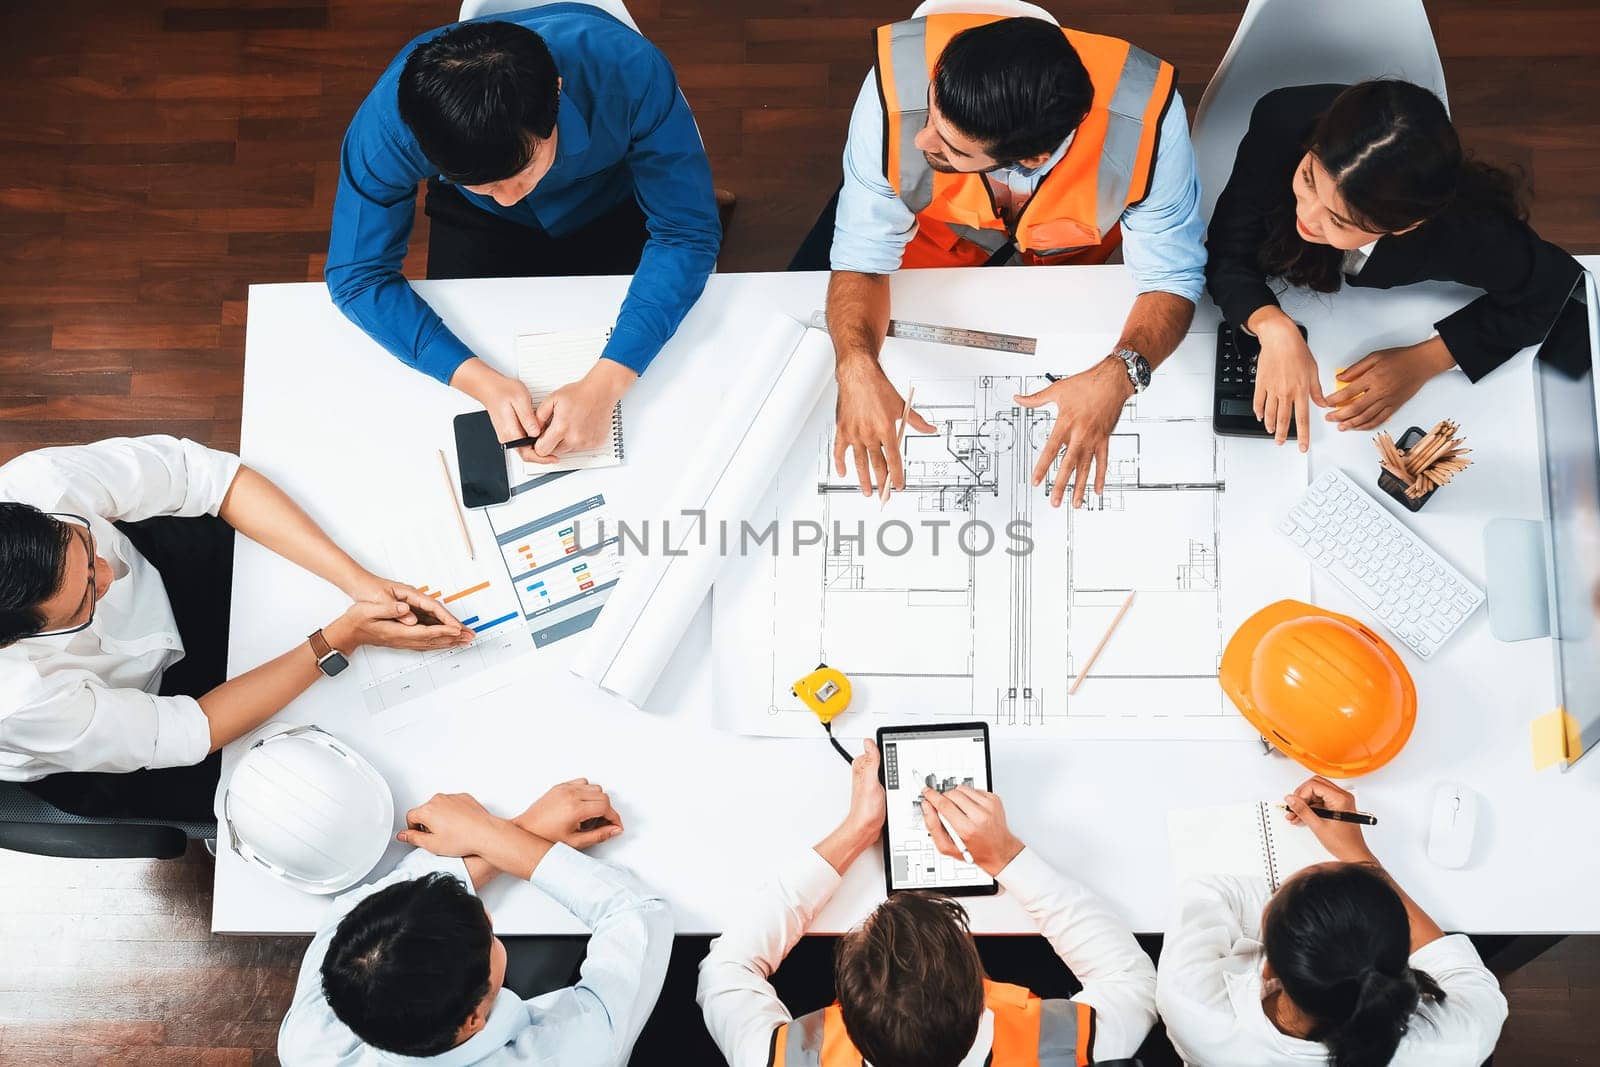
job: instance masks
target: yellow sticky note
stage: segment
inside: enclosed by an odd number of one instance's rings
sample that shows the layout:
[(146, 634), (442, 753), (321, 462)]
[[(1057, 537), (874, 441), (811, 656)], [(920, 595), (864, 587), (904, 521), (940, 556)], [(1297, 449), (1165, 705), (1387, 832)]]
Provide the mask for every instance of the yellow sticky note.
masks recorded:
[[(1326, 395), (1330, 395), (1338, 390), (1346, 387), (1349, 383), (1343, 380), (1342, 375), (1347, 368), (1341, 367), (1335, 368), (1335, 376), (1334, 389), (1327, 391)], [(1364, 389), (1363, 391), (1341, 403), (1333, 406), (1337, 407), (1343, 407), (1357, 399), (1365, 393)]]
[(1531, 724), (1534, 766), (1536, 771), (1542, 771), (1559, 762), (1568, 762), (1581, 754), (1581, 733), (1576, 719), (1562, 708), (1557, 709), (1537, 718)]

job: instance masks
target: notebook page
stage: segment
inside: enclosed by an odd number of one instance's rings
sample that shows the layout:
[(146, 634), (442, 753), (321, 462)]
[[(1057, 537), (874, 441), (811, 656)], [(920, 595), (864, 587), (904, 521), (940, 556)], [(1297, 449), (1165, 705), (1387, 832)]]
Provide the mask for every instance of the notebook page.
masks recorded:
[(1270, 880), (1266, 843), (1263, 839), (1259, 805), (1254, 802), (1170, 810), (1168, 817), (1169, 842), (1174, 876), (1177, 881), (1208, 874), (1222, 874)]
[(1277, 880), (1274, 890), (1296, 872), (1310, 865), (1326, 862), (1332, 859), (1308, 826), (1289, 823), (1284, 812), (1272, 804), (1264, 803), (1265, 816), (1271, 843)]
[[(518, 334), (516, 347), (519, 377), (528, 388), (535, 408), (559, 388), (580, 378), (589, 371), (600, 357), (612, 330), (608, 328)], [(521, 464), (526, 476), (556, 472), (618, 465), (624, 460), (620, 401), (612, 413), (612, 433), (600, 447), (564, 454), (556, 464)]]

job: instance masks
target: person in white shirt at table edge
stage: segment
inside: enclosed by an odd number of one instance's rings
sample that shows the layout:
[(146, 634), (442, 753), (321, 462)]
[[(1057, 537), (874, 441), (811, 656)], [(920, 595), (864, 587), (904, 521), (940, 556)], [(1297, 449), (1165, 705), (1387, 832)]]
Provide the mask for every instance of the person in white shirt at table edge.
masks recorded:
[[(468, 794), (439, 795), (409, 812), (401, 840), (419, 847), (387, 876), (339, 897), (308, 948), (289, 1011), (280, 1028), (278, 1054), (286, 1067), (427, 1062), (449, 1067), (477, 1064), (540, 1064), (552, 1067), (615, 1067), (626, 1062), (659, 994), (672, 948), (673, 923), (668, 906), (627, 871), (579, 852), (622, 833), (622, 821), (602, 788), (582, 778), (559, 784), (512, 820), (493, 816)], [(476, 892), (501, 872), (531, 883), (592, 929), (576, 984), (525, 1000), (504, 986), (508, 954)]]
[(774, 883), (757, 895), (748, 914), (731, 917), (700, 966), (697, 996), (708, 1030), (732, 1067), (819, 1067), (824, 1048), (852, 1050), (873, 1067), (977, 1067), (1040, 1063), (1048, 1051), (1080, 1063), (1133, 1056), (1155, 1022), (1155, 968), (1124, 922), (1086, 888), (1055, 870), (1009, 831), (999, 796), (964, 786), (946, 794), (924, 791), (924, 817), (939, 851), (956, 858), (962, 855), (937, 819), (941, 814), (961, 837), (976, 864), (994, 877), (1031, 917), (1083, 988), (1069, 1000), (1041, 1000), (1025, 988), (987, 980), (962, 907), (951, 898), (914, 892), (895, 893), (837, 944), (834, 967), (837, 1001), (828, 1009), (794, 1020), (768, 980), (834, 893), (852, 862), (879, 843), (886, 805), (876, 744), (869, 740), (853, 764), (850, 812), (829, 836), (781, 865)]
[[(258, 727), (361, 645), (433, 650), (468, 643), (474, 635), (438, 603), (410, 586), (372, 574), (345, 553), (276, 485), (229, 454), (165, 435), (36, 450), (0, 466), (0, 780), (14, 781), (65, 811), (87, 816), (210, 820), (222, 746)], [(329, 582), (351, 598), (351, 606), (297, 647), (229, 681), (225, 675), (235, 530)], [(310, 624), (289, 604), (273, 605), (287, 628)]]
[(1283, 1064), (1326, 1064), (1332, 1067), (1420, 1067), (1426, 1065), (1477, 1067), (1492, 1055), (1507, 1014), (1507, 1001), (1465, 934), (1448, 935), (1387, 875), (1366, 843), (1360, 825), (1318, 817), (1310, 808), (1356, 811), (1355, 796), (1324, 778), (1314, 776), (1285, 799), (1290, 821), (1306, 823), (1334, 859), (1296, 872), (1273, 895), (1266, 881), (1217, 875), (1193, 879), (1180, 888), (1160, 958), (1157, 1003), (1173, 1045), (1191, 1067), (1272, 1067)]

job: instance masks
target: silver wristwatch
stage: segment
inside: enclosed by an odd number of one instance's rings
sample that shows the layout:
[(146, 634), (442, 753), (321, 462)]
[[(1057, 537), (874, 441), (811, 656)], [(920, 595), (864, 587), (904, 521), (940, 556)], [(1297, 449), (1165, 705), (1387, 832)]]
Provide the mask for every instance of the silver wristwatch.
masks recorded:
[(1120, 346), (1111, 354), (1115, 357), (1121, 359), (1125, 364), (1127, 375), (1136, 395), (1143, 392), (1150, 385), (1152, 368), (1144, 356), (1132, 349)]

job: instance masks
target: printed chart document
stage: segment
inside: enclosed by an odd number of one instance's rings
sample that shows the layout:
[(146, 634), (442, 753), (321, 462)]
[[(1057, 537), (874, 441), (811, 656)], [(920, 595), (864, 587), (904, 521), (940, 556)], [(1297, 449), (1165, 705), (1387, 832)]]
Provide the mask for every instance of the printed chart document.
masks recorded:
[[(1043, 337), (1034, 356), (890, 338), (882, 351), (883, 368), (900, 392), (915, 388), (917, 411), (936, 427), (932, 434), (907, 433), (901, 450), (906, 486), (886, 503), (862, 495), (852, 463), (843, 477), (834, 470), (835, 389), (829, 384), (781, 460), (766, 500), (749, 515), (752, 528), (777, 532), (764, 546), (731, 555), (718, 577), (712, 606), (717, 717), (724, 727), (750, 735), (815, 737), (816, 718), (791, 692), (792, 681), (825, 662), (853, 681), (853, 706), (833, 726), (846, 737), (870, 736), (878, 726), (984, 720), (995, 734), (1103, 739), (1255, 739), (1216, 681), (1221, 651), (1236, 626), (1264, 604), (1284, 597), (1309, 598), (1309, 567), (1265, 517), (1287, 509), (1308, 482), (1305, 455), (1217, 438), (1211, 428), (1213, 341), (1209, 334), (1187, 337), (1147, 391), (1129, 400), (1111, 437), (1104, 493), (1090, 492), (1082, 509), (1050, 507), (1047, 487), (1032, 485), (1032, 470), (1055, 421), (1055, 407), (1023, 408), (1014, 398), (1046, 387), (1045, 372), (1070, 372), (1114, 346), (1114, 335)], [(1130, 591), (1136, 598), (1081, 687), (1069, 697), (1068, 689)]]
[(1208, 874), (1220, 874), (1266, 879), (1274, 893), (1288, 877), (1305, 867), (1331, 859), (1309, 827), (1288, 822), (1285, 813), (1268, 801), (1172, 810), (1168, 816), (1168, 833), (1175, 881)]
[[(529, 389), (535, 409), (556, 390), (583, 377), (599, 359), (611, 334), (610, 327), (556, 332), (518, 334), (516, 346), (519, 377)], [(610, 435), (598, 448), (564, 454), (555, 464), (526, 464), (519, 460), (513, 466), (513, 481), (519, 468), (523, 477), (531, 478), (545, 473), (614, 466), (624, 462), (624, 432), (620, 400), (612, 412)]]

